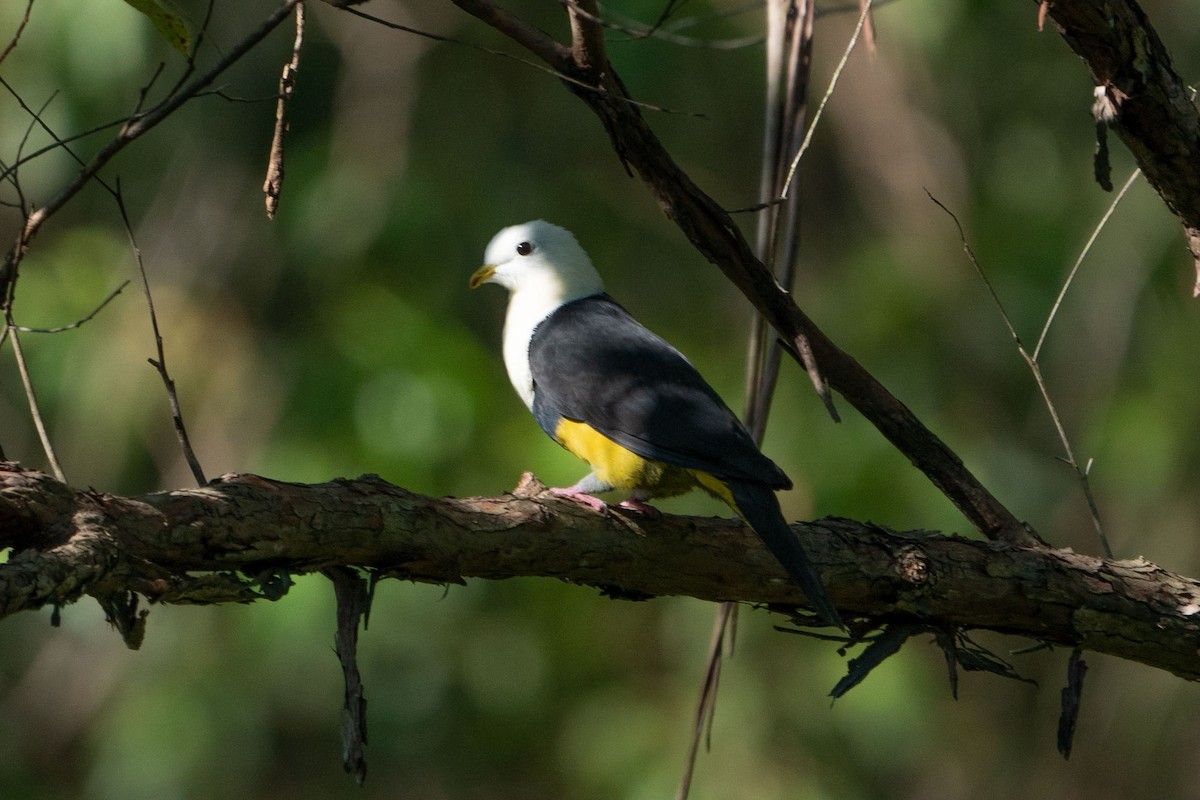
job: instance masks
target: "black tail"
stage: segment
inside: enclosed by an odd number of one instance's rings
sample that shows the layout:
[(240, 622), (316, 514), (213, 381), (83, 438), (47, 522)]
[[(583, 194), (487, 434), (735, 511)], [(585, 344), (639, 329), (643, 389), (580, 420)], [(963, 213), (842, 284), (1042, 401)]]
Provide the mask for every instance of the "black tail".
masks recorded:
[(822, 585), (819, 574), (807, 556), (801, 544), (784, 519), (775, 492), (769, 488), (758, 484), (729, 481), (727, 485), (737, 506), (737, 510), (804, 592), (815, 612), (826, 622), (839, 628), (844, 628), (844, 624)]

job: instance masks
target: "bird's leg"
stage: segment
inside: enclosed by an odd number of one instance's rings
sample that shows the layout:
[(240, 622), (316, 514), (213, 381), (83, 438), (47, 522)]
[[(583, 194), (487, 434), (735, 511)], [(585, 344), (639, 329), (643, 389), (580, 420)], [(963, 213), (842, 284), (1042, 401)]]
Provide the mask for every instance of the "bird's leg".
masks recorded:
[(611, 490), (613, 486), (597, 478), (594, 473), (589, 473), (571, 487), (551, 488), (547, 491), (556, 496), (565, 498), (588, 506), (599, 513), (606, 513), (608, 506), (606, 502), (594, 496), (595, 494)]
[(619, 507), (624, 509), (633, 511), (647, 516), (653, 518), (661, 517), (661, 512), (646, 502), (651, 497), (643, 491), (633, 491), (626, 499), (619, 503)]

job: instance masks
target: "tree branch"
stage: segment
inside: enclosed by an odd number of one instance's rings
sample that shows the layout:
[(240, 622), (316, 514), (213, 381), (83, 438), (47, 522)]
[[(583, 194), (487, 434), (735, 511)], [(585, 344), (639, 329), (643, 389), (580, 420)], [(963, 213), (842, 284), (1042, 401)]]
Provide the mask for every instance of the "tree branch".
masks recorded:
[[(514, 493), (492, 498), (434, 498), (413, 493), (371, 476), (306, 486), (247, 475), (226, 475), (206, 487), (123, 497), (73, 489), (44, 474), (5, 464), (0, 470), (0, 546), (15, 549), (8, 563), (0, 564), (0, 616), (92, 595), (142, 594), (156, 603), (244, 602), (261, 596), (248, 576), (311, 572), (347, 565), (376, 568), (385, 576), (436, 583), (538, 576), (597, 587), (614, 596), (635, 599), (675, 595), (767, 605), (786, 614), (806, 602), (755, 536), (733, 520), (679, 516), (600, 515), (544, 493), (542, 484), (525, 479)], [(1059, 550), (1031, 549), (917, 532), (898, 533), (867, 523), (830, 518), (793, 526), (822, 573), (834, 602), (861, 632), (881, 623), (909, 622), (937, 628), (982, 628), (1120, 656), (1194, 680), (1200, 679), (1200, 583), (1142, 561), (1110, 561)]]
[[(597, 114), (619, 158), (647, 183), (665, 214), (680, 227), (694, 247), (729, 278), (778, 332), (795, 356), (808, 346), (829, 384), (868, 419), (961, 510), (970, 522), (989, 538), (1020, 544), (1037, 544), (1040, 540), (974, 477), (956, 454), (865, 369), (832, 342), (798, 306), (757, 257), (728, 213), (689, 178), (665, 149), (634, 105), (611, 65), (606, 66), (594, 90), (584, 90), (570, 83), (565, 85)], [(485, 0), (453, 0), (456, 4), (514, 39), (560, 71), (566, 47), (549, 48), (544, 32), (533, 35), (513, 22), (510, 15)]]
[(19, 261), (44, 222), (60, 209), (84, 187), (114, 157), (129, 144), (173, 114), (181, 106), (207, 88), (227, 69), (253, 48), (290, 15), (298, 0), (282, 0), (281, 5), (262, 22), (259, 27), (229, 49), (212, 67), (185, 86), (173, 92), (157, 105), (145, 112), (136, 114), (127, 120), (116, 135), (80, 171), (71, 182), (42, 206), (29, 213), (16, 245), (10, 249), (0, 270), (0, 289), (14, 278), (13, 265)]
[(1100, 4), (1086, 0), (1056, 0), (1046, 8), (1067, 44), (1088, 64), (1095, 85), (1104, 90), (1115, 114), (1111, 125), (1129, 149), (1149, 181), (1167, 205), (1182, 221), (1187, 241), (1200, 275), (1200, 114), (1194, 102), (1194, 95), (1175, 71), (1169, 54), (1142, 8), (1133, 0), (1114, 0)]

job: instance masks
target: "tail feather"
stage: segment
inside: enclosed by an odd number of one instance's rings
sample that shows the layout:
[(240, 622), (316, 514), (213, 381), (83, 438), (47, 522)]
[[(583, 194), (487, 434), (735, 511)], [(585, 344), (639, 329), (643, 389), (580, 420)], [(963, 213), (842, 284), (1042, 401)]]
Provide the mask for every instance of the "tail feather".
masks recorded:
[(838, 628), (844, 628), (844, 624), (822, 585), (819, 574), (805, 552), (800, 542), (783, 517), (776, 495), (770, 488), (756, 484), (731, 481), (726, 484), (734, 502), (736, 510), (756, 533), (803, 591), (813, 609), (821, 619)]

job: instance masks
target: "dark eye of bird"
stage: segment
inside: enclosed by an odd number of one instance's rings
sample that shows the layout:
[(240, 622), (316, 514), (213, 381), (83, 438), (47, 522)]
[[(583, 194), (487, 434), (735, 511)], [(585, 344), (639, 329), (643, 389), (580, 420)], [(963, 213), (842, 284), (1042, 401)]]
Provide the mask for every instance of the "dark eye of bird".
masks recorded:
[(526, 241), (517, 245), (516, 250), (517, 253), (522, 256), (527, 256), (534, 250), (533, 246), (530, 242)]

